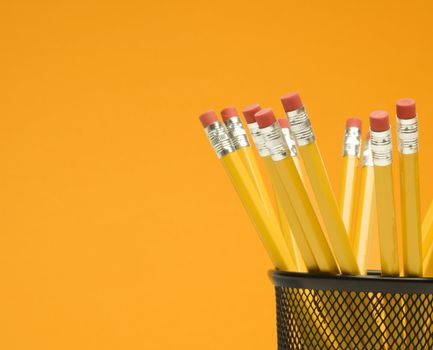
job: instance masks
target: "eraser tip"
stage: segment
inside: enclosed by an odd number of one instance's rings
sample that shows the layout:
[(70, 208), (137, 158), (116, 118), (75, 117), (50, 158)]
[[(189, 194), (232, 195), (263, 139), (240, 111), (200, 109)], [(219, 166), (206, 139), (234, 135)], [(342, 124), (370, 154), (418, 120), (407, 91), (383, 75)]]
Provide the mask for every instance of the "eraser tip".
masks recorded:
[(284, 95), (284, 96), (281, 97), (281, 101), (284, 109), (286, 112), (290, 112), (298, 109), (302, 107), (303, 103), (300, 97), (299, 93), (295, 92)]
[(276, 119), (274, 114), (271, 108), (266, 108), (261, 110), (255, 114), (255, 118), (260, 128), (264, 128), (269, 126), (275, 123)]
[(242, 112), (247, 123), (247, 124), (256, 123), (255, 114), (261, 110), (261, 108), (259, 104), (253, 104), (246, 107), (242, 110)]
[(237, 109), (235, 107), (229, 106), (231, 107), (227, 107), (221, 110), (221, 115), (224, 121), (232, 117), (239, 116)]
[(387, 112), (382, 110), (377, 110), (379, 111), (375, 111), (371, 112), (370, 117), (370, 127), (371, 131), (378, 132), (382, 132), (387, 130), (390, 128), (389, 121), (389, 116)]
[(287, 118), (280, 118), (279, 117), (278, 122), (281, 128), (289, 128), (289, 123)]
[(204, 128), (205, 128), (211, 124), (219, 120), (218, 119), (216, 112), (214, 110), (210, 110), (206, 112), (205, 112), (199, 116), (199, 120), (200, 120)]
[(416, 104), (414, 99), (410, 98), (402, 98), (404, 99), (399, 99), (396, 104), (396, 113), (398, 118), (401, 119), (411, 119), (416, 117)]
[(351, 117), (346, 120), (346, 128), (355, 127), (361, 130), (362, 126), (362, 122), (359, 118), (353, 117)]

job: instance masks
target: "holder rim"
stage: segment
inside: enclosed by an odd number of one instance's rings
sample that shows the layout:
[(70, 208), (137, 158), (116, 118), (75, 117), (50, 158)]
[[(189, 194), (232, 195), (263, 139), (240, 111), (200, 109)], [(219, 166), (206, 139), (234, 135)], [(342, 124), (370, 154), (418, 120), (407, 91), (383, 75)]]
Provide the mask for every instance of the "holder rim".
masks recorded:
[(328, 290), (362, 292), (402, 293), (403, 294), (409, 293), (416, 294), (433, 294), (433, 278), (393, 277), (383, 277), (377, 272), (371, 272), (366, 276), (359, 276), (337, 275), (332, 276), (321, 274), (313, 274), (294, 272), (274, 271), (270, 271), (269, 275), (273, 283), (277, 287), (281, 287), (320, 290)]

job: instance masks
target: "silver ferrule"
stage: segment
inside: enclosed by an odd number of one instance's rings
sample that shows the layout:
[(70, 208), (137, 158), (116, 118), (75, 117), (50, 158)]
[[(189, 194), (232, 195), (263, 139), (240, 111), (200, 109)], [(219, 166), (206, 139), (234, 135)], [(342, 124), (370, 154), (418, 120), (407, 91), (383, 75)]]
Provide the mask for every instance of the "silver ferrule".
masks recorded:
[(369, 139), (365, 141), (362, 157), (362, 167), (369, 166), (374, 166), (373, 159), (371, 148), (371, 140)]
[(359, 128), (357, 127), (350, 127), (345, 129), (344, 139), (343, 144), (343, 157), (346, 156), (355, 156), (359, 158), (360, 154), (361, 138), (361, 132)]
[(247, 134), (239, 117), (238, 116), (234, 116), (225, 120), (225, 124), (230, 136), (231, 137), (236, 149), (237, 149), (250, 146)]
[(301, 146), (309, 144), (315, 141), (315, 137), (308, 115), (304, 106), (296, 110), (292, 111), (286, 113), (289, 121), (291, 131), (297, 145)]
[(274, 161), (278, 161), (287, 158), (290, 154), (289, 150), (278, 122), (275, 123), (267, 127), (260, 129), (261, 132), (264, 137), (266, 144), (271, 156)]
[(401, 119), (397, 118), (397, 127), (398, 149), (399, 153), (404, 154), (413, 154), (418, 152), (418, 122), (417, 117), (410, 119)]
[(233, 142), (229, 135), (226, 127), (219, 121), (218, 121), (209, 125), (204, 129), (213, 148), (219, 159), (221, 159), (223, 156), (236, 150)]
[(247, 124), (252, 137), (254, 143), (257, 149), (259, 154), (261, 157), (265, 157), (270, 156), (270, 152), (266, 145), (266, 142), (264, 137), (257, 123), (255, 122), (253, 123)]
[(297, 157), (298, 153), (297, 155), (296, 143), (294, 140), (293, 136), (291, 134), (291, 130), (288, 128), (281, 128), (281, 131), (288, 147), (290, 154), (291, 157)]
[(374, 166), (387, 166), (392, 164), (392, 144), (391, 129), (381, 132), (377, 132), (371, 131), (371, 148), (373, 159)]

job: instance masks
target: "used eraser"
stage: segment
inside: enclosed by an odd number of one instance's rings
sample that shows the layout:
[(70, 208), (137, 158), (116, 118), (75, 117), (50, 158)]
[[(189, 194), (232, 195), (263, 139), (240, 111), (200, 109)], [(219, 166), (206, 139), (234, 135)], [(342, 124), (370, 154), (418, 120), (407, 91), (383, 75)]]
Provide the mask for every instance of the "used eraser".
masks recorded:
[(237, 109), (234, 107), (227, 107), (221, 110), (221, 115), (224, 121), (230, 118), (235, 116), (239, 116)]
[(362, 121), (359, 118), (353, 117), (346, 119), (346, 128), (355, 127), (361, 130), (362, 125)]
[(298, 109), (302, 107), (303, 105), (302, 101), (300, 97), (299, 93), (295, 92), (284, 95), (284, 96), (281, 97), (281, 101), (284, 109), (286, 112), (290, 112)]
[(260, 128), (264, 128), (269, 126), (275, 123), (276, 119), (274, 114), (271, 108), (266, 108), (261, 110), (255, 114), (255, 118)]
[(247, 124), (256, 123), (255, 114), (261, 110), (261, 108), (259, 104), (253, 104), (244, 108), (242, 112), (247, 123)]
[(281, 128), (289, 128), (289, 123), (287, 118), (280, 118), (279, 117), (278, 122)]
[(199, 116), (199, 120), (200, 120), (204, 128), (205, 128), (211, 124), (219, 120), (218, 119), (216, 112), (214, 110), (210, 110), (206, 112), (205, 112)]
[(398, 118), (401, 119), (411, 119), (416, 117), (416, 103), (414, 99), (410, 98), (402, 98), (404, 99), (399, 99), (396, 104), (396, 113)]
[(389, 121), (389, 116), (387, 112), (382, 110), (377, 110), (379, 111), (375, 111), (371, 112), (370, 117), (370, 127), (371, 131), (378, 132), (386, 131), (390, 128)]

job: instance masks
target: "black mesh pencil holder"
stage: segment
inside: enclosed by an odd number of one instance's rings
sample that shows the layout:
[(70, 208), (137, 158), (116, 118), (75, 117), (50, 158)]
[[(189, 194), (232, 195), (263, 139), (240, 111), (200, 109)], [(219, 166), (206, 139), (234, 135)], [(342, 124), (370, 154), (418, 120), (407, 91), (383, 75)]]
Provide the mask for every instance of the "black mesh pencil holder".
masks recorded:
[(433, 349), (433, 279), (409, 278), (384, 278), (375, 273), (368, 276), (338, 276), (332, 277), (299, 273), (290, 273), (274, 271), (270, 273), (276, 292), (278, 350), (294, 349), (298, 350), (359, 349)]

